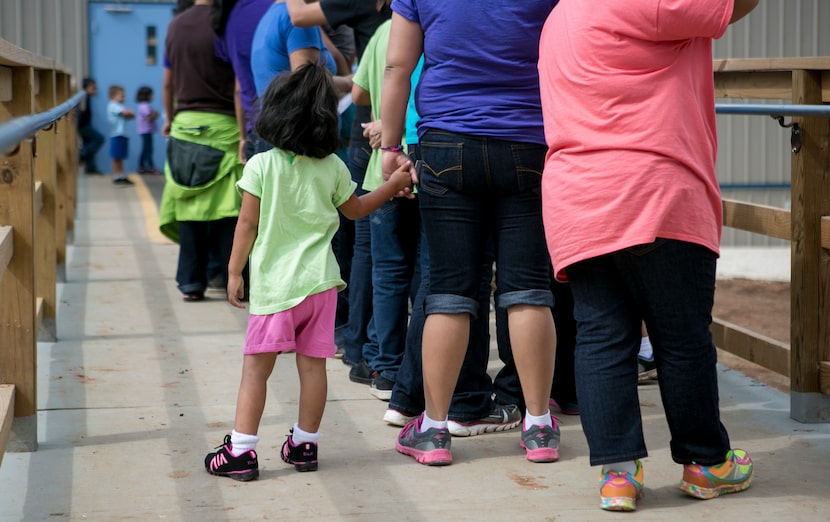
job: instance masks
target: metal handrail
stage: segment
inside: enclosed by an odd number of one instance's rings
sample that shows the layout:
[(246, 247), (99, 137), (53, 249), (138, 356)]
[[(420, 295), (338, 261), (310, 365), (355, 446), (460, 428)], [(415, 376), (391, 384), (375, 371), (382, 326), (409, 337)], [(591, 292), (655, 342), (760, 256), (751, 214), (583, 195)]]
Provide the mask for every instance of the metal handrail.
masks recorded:
[(40, 113), (16, 118), (4, 123), (0, 124), (0, 152), (6, 151), (13, 148), (30, 136), (32, 136), (42, 129), (57, 121), (79, 105), (86, 95), (85, 91), (79, 91), (77, 94), (62, 104), (58, 105), (47, 111)]
[(777, 116), (830, 116), (830, 105), (788, 105), (776, 104), (772, 105), (760, 104), (715, 104), (716, 113), (721, 114), (760, 115)]

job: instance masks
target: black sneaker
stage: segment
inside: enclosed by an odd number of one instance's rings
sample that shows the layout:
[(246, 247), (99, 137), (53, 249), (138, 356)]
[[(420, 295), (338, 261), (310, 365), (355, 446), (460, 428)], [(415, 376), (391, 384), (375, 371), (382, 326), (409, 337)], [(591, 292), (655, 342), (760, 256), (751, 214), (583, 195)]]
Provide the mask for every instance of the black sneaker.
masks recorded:
[(377, 374), (370, 384), (370, 394), (383, 401), (388, 401), (391, 399), (392, 391), (395, 383), (379, 374)]
[(370, 385), (377, 374), (373, 370), (366, 360), (362, 359), (359, 363), (353, 365), (349, 373), (349, 378), (351, 381), (356, 383)]
[(118, 185), (122, 185), (126, 186), (130, 185), (134, 185), (134, 183), (129, 179), (125, 177), (121, 177), (113, 179), (113, 184)]
[(512, 429), (518, 426), (522, 419), (521, 412), (515, 404), (501, 405), (494, 401), (491, 405), (491, 411), (487, 416), (474, 420), (465, 422), (450, 420), (448, 422), (448, 430), (454, 436), (459, 436), (463, 437), (474, 436), (486, 433), (505, 431)]
[(311, 442), (307, 442), (295, 445), (292, 437), (293, 433), (293, 427), (282, 447), (280, 455), (284, 462), (295, 465), (295, 470), (301, 472), (312, 471), (316, 471), (318, 467), (317, 453), (318, 451), (318, 444)]
[(207, 454), (205, 458), (205, 468), (208, 473), (212, 475), (223, 476), (239, 481), (250, 481), (258, 478), (259, 474), (258, 467), (258, 460), (255, 450), (248, 451), (239, 456), (233, 456), (231, 449), (231, 435), (226, 435), (222, 446), (217, 447), (218, 451)]

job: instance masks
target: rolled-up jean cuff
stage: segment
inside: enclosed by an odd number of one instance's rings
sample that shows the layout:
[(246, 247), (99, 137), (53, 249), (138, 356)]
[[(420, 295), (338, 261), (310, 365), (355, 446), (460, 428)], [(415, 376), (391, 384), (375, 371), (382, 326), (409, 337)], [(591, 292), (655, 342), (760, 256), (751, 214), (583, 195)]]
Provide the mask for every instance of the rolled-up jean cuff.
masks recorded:
[(508, 308), (515, 305), (524, 305), (554, 307), (554, 298), (551, 290), (537, 289), (526, 290), (514, 291), (496, 295), (496, 306), (500, 308)]
[(472, 318), (477, 318), (479, 304), (477, 300), (462, 296), (450, 294), (434, 294), (426, 296), (424, 310), (427, 315), (434, 314), (455, 314), (470, 313)]

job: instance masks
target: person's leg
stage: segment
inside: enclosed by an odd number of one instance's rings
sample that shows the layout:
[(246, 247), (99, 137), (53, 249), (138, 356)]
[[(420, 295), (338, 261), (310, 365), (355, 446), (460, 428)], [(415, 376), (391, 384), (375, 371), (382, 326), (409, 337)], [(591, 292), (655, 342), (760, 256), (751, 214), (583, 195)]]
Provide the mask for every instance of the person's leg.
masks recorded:
[(299, 408), (298, 425), (303, 431), (310, 433), (316, 433), (319, 428), (325, 408), (327, 393), (326, 359), (306, 356), (298, 353), (296, 361), (300, 384)]
[(147, 160), (151, 160), (152, 151), (148, 148), (152, 146), (152, 134), (140, 134), (141, 148), (141, 152), (139, 157), (138, 168), (138, 173), (148, 173), (152, 162)]
[(267, 381), (273, 370), (277, 354), (272, 352), (244, 355), (242, 374), (237, 400), (236, 413), (234, 424), (234, 430), (240, 434), (257, 435), (267, 396)]
[(636, 460), (647, 456), (636, 384), (636, 353), (641, 319), (636, 303), (628, 292), (611, 255), (581, 261), (567, 268), (569, 281), (574, 299), (574, 314), (577, 324), (575, 359), (575, 374), (582, 426), (589, 448), (590, 465), (603, 465)]
[[(343, 336), (345, 355), (360, 371), (355, 377), (366, 384), (371, 382), (371, 368), (365, 363), (361, 364), (363, 357), (363, 346), (369, 340), (367, 329), (372, 316), (372, 273), (371, 240), (369, 224), (369, 218), (365, 217), (354, 221), (355, 234), (350, 277), (348, 284), (349, 290), (349, 311), (348, 324)], [(361, 147), (350, 147), (348, 165), (352, 178), (358, 185), (356, 195), (366, 194), (361, 187), (370, 155), (370, 151)]]
[(103, 135), (91, 126), (86, 126), (79, 129), (79, 133), (82, 140), (82, 147), (79, 155), (80, 159), (85, 165), (85, 172), (91, 174), (100, 173), (96, 160), (96, 156), (99, 150), (103, 145), (106, 140)]
[(574, 365), (574, 355), (576, 340), (576, 324), (573, 313), (574, 302), (572, 293), (569, 285), (552, 280), (551, 287), (554, 298), (553, 316), (556, 332), (556, 354), (553, 381), (550, 396), (556, 408), (565, 414), (578, 414), (578, 402), (576, 392)]
[(179, 221), (179, 239), (180, 247), (176, 279), (180, 291), (184, 294), (185, 300), (202, 300), (207, 283), (206, 274), (206, 267), (208, 255), (209, 235), (209, 222)]
[[(672, 435), (671, 444), (672, 459), (677, 463), (709, 466), (721, 463), (730, 447), (728, 433), (720, 421), (718, 388), (716, 368), (717, 357), (710, 330), (711, 314), (714, 298), (716, 263), (716, 254), (701, 246), (681, 241), (659, 239), (654, 243), (625, 250), (616, 254), (621, 270), (630, 273), (630, 292), (640, 301), (648, 331), (653, 343), (659, 384), (667, 421)], [(637, 323), (637, 335), (632, 348), (636, 355), (639, 348), (640, 327)], [(632, 363), (636, 369), (636, 356)]]
[(373, 318), (377, 341), (377, 354), (368, 362), (378, 375), (375, 379), (370, 390), (373, 395), (384, 400), (389, 400), (403, 356), (407, 327), (410, 287), (414, 271), (420, 225), (417, 201), (401, 198), (387, 202), (370, 216), (372, 258)]

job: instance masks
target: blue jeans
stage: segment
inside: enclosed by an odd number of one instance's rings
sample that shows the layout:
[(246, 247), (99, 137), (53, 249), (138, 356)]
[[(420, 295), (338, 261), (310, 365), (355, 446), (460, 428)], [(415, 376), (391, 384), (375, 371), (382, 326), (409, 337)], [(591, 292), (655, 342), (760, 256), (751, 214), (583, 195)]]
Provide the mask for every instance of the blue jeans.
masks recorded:
[[(372, 312), (372, 261), (369, 216), (354, 221), (354, 239), (348, 287), (348, 320), (341, 337), (346, 358), (353, 363), (358, 363), (364, 358), (363, 353), (364, 345), (370, 341)], [(371, 151), (367, 146), (350, 146), (348, 151), (349, 159), (347, 163), (352, 179), (359, 185), (355, 193), (359, 196), (366, 193), (361, 187), (363, 182)]]
[(419, 142), (422, 161), (420, 170), (419, 199), (430, 255), (430, 292), (426, 299), (426, 313), (467, 314), (474, 316), (478, 313), (478, 298), (486, 249), (490, 239), (494, 241), (496, 267), (496, 307), (507, 308), (516, 305), (554, 306), (550, 286), (550, 265), (542, 222), (540, 187), (546, 147), (538, 144), (508, 142), (492, 138), (463, 135), (441, 131), (428, 131)]
[(580, 262), (566, 268), (575, 301), (574, 312), (577, 323), (577, 341), (575, 359), (576, 381), (582, 425), (590, 450), (590, 465), (599, 465), (647, 457), (637, 390), (637, 355), (639, 347), (641, 319), (645, 322), (653, 346), (661, 395), (671, 436), (670, 449), (675, 463), (720, 464), (730, 447), (728, 435), (720, 420), (715, 348), (711, 338), (710, 327), (715, 285), (716, 255), (702, 246), (682, 241), (659, 239), (653, 243), (640, 245)]
[[(490, 412), (494, 387), (487, 371), (490, 350), (489, 313), (492, 273), (492, 256), (482, 267), (478, 298), (478, 314), (471, 320), (469, 340), (464, 360), (449, 408), (448, 419), (459, 422), (469, 422), (486, 416)], [(422, 231), (421, 242), (421, 275), (420, 284), (413, 303), (409, 326), (406, 334), (404, 354), (393, 389), (389, 407), (407, 415), (418, 415), (425, 409), (422, 369), (422, 335), (426, 315), (424, 306), (425, 298), (429, 291), (429, 254), (425, 246), (425, 238)]]
[(363, 355), (373, 369), (385, 378), (394, 382), (404, 354), (411, 286), (418, 259), (418, 247), (420, 232), (420, 216), (417, 199), (396, 198), (385, 203), (369, 216), (371, 239), (373, 302), (373, 320), (377, 342), (364, 345)]
[(139, 159), (139, 170), (152, 170), (155, 168), (153, 162), (153, 134), (151, 133), (140, 134), (141, 144), (142, 144), (141, 153)]
[(79, 160), (85, 163), (85, 172), (99, 172), (96, 162), (96, 156), (99, 150), (105, 142), (104, 136), (90, 125), (90, 126), (79, 127), (78, 132), (82, 140), (82, 146), (79, 155)]

